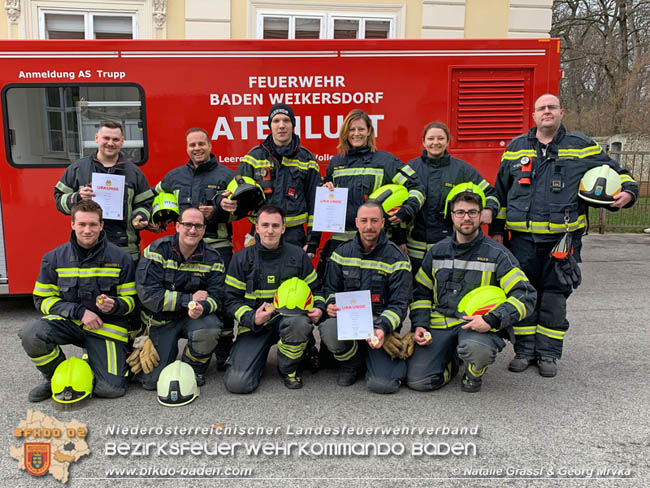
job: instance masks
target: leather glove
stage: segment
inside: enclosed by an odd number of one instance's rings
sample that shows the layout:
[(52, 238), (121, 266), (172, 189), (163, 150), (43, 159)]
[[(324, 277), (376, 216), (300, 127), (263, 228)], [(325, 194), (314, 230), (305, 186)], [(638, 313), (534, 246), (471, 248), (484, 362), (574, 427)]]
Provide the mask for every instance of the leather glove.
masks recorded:
[(575, 290), (581, 283), (581, 271), (575, 259), (572, 254), (568, 254), (565, 259), (559, 260), (555, 259), (555, 270), (560, 283), (566, 286), (572, 286)]
[(139, 357), (142, 368), (145, 374), (150, 374), (155, 368), (159, 363), (160, 358), (152, 342), (148, 336), (142, 336), (145, 337)]
[(127, 357), (126, 361), (130, 369), (133, 374), (137, 374), (142, 370), (142, 366), (140, 360), (140, 355), (141, 349), (135, 347), (132, 353)]
[(402, 341), (400, 335), (396, 333), (392, 333), (389, 335), (385, 336), (383, 346), (384, 351), (393, 359), (399, 358), (402, 353)]
[(402, 359), (407, 359), (413, 354), (415, 345), (414, 336), (414, 332), (409, 332), (401, 338), (401, 345), (402, 349), (399, 357)]

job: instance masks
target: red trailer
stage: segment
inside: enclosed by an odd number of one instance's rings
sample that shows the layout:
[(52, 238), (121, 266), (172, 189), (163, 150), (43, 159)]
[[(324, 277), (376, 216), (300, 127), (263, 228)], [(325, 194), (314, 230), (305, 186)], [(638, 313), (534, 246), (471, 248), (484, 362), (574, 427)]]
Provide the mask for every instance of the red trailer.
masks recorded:
[[(69, 218), (57, 212), (52, 191), (67, 164), (94, 151), (94, 135), (99, 121), (105, 118), (121, 120), (125, 128), (125, 150), (142, 169), (153, 187), (169, 170), (186, 162), (184, 135), (188, 127), (204, 127), (211, 135), (213, 151), (220, 162), (235, 169), (241, 157), (270, 133), (266, 123), (269, 106), (278, 102), (291, 103), (297, 115), (297, 130), (303, 144), (315, 154), (323, 172), (336, 151), (338, 131), (346, 113), (359, 106), (371, 115), (376, 129), (378, 147), (406, 161), (420, 154), (423, 125), (433, 120), (445, 120), (452, 132), (451, 154), (472, 163), (490, 182), (494, 180), (502, 151), (510, 139), (530, 128), (535, 97), (547, 92), (557, 93), (560, 75), (559, 39), (460, 40), (302, 41), (221, 40), (193, 41), (0, 41), (0, 79), (2, 114), (0, 177), (0, 294), (31, 293), (42, 254), (69, 238)], [(143, 238), (146, 244), (156, 236), (145, 232)]]

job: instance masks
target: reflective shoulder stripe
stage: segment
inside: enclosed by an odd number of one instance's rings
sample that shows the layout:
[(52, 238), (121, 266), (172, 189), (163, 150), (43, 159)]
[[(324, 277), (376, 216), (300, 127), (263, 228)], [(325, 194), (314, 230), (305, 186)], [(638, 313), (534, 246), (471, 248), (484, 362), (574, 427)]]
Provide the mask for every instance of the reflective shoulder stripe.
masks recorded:
[(81, 278), (88, 277), (119, 277), (121, 270), (120, 268), (112, 268), (106, 267), (104, 268), (56, 268), (56, 271), (59, 277), (77, 277)]
[(242, 290), (246, 290), (246, 284), (229, 274), (227, 274), (225, 278), (225, 284), (233, 287), (234, 288)]
[(54, 284), (41, 283), (37, 281), (34, 288), (32, 293), (37, 296), (45, 297), (54, 296), (60, 296), (60, 290), (58, 286)]
[(340, 169), (335, 169), (332, 174), (333, 178), (344, 176), (361, 176), (365, 175), (378, 176), (383, 176), (384, 172), (383, 168), (342, 168)]
[(286, 216), (285, 218), (285, 222), (287, 227), (293, 227), (307, 223), (308, 217), (308, 213), (307, 212), (293, 216)]
[(420, 268), (416, 275), (416, 281), (424, 286), (429, 289), (433, 289), (433, 282), (426, 274), (423, 269), (424, 268)]
[(489, 183), (484, 179), (482, 179), (479, 183), (478, 185), (481, 190), (484, 190), (489, 187)]
[(155, 186), (154, 193), (158, 194), (161, 193), (165, 192), (164, 191), (164, 189), (162, 185), (162, 181), (161, 181)]
[(534, 149), (524, 149), (517, 151), (505, 151), (502, 157), (502, 160), (515, 160), (525, 156), (531, 157), (535, 157), (536, 153)]
[(597, 144), (580, 149), (576, 148), (562, 148), (558, 149), (558, 156), (562, 157), (571, 156), (579, 158), (583, 158), (599, 154), (602, 152), (602, 147)]
[(507, 295), (514, 286), (514, 285), (522, 281), (528, 281), (526, 276), (521, 269), (515, 267), (502, 277), (500, 281), (500, 286)]
[(243, 157), (241, 161), (245, 162), (251, 166), (255, 168), (267, 167), (271, 166), (271, 162), (267, 160), (260, 160), (253, 158), (250, 154), (249, 156), (248, 154)]
[(319, 172), (319, 168), (316, 162), (312, 160), (307, 161), (303, 161), (295, 159), (291, 159), (284, 157), (281, 163), (286, 166), (298, 167), (300, 169), (306, 171), (313, 169)]
[(223, 263), (219, 262), (214, 262), (209, 270), (219, 272), (221, 273), (225, 273), (225, 267)]
[(365, 269), (369, 269), (381, 271), (391, 274), (392, 273), (400, 270), (411, 271), (410, 263), (405, 261), (397, 261), (392, 264), (385, 263), (380, 261), (360, 259), (361, 258), (350, 258), (344, 257), (335, 252), (331, 255), (331, 260), (342, 266), (350, 266)]
[(478, 271), (491, 272), (496, 272), (496, 263), (476, 261), (468, 261), (456, 259), (452, 260), (446, 259), (444, 260), (433, 260), (432, 265), (433, 267), (441, 269), (457, 269)]

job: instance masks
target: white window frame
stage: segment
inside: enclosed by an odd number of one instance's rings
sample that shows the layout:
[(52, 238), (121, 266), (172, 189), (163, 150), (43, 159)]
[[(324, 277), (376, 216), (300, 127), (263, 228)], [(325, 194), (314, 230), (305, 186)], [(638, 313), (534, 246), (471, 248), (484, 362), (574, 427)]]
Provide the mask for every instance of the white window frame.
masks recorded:
[(62, 9), (38, 8), (39, 39), (47, 39), (45, 16), (46, 14), (80, 16), (84, 16), (84, 39), (94, 39), (95, 34), (94, 29), (94, 16), (117, 17), (131, 17), (132, 39), (137, 39), (138, 35), (137, 16), (137, 12), (129, 11), (120, 12), (118, 11), (93, 10), (71, 9)]
[(289, 18), (289, 26), (288, 39), (295, 39), (295, 24), (296, 18), (307, 19), (318, 19), (320, 23), (319, 39), (323, 39), (326, 31), (325, 27), (326, 23), (326, 16), (322, 15), (306, 14), (295, 14), (275, 13), (259, 12), (257, 19), (257, 39), (263, 39), (264, 29), (264, 19), (274, 17)]
[[(311, 18), (319, 17), (325, 19), (326, 32), (323, 33), (323, 21), (321, 25), (321, 39), (332, 39), (334, 30), (334, 19), (360, 20), (360, 35), (365, 35), (365, 21), (370, 20), (390, 21), (388, 39), (405, 38), (406, 10), (406, 4), (363, 4), (347, 2), (325, 2), (303, 3), (298, 10), (295, 5), (287, 6), (287, 2), (276, 0), (246, 0), (249, 14), (248, 23), (248, 38), (263, 39), (263, 17), (281, 17), (290, 18), (290, 40), (292, 31), (292, 17)], [(295, 20), (293, 33), (295, 37)]]

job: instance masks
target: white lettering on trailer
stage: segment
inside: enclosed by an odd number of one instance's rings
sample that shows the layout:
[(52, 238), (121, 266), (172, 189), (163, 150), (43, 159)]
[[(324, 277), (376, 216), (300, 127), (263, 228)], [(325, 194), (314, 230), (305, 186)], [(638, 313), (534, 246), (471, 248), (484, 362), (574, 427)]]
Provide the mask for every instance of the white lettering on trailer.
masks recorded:
[(210, 93), (210, 105), (263, 105), (263, 98), (262, 94), (256, 93), (248, 93), (240, 94), (236, 93), (228, 94), (222, 94)]
[(95, 70), (98, 77), (103, 79), (108, 78), (113, 79), (117, 79), (121, 80), (125, 78), (126, 77), (126, 73), (122, 71), (118, 72), (112, 72), (100, 70)]
[(269, 99), (271, 104), (284, 103), (291, 105), (317, 105), (322, 104), (327, 105), (350, 104), (375, 104), (380, 102), (384, 97), (383, 92), (318, 92), (314, 93), (269, 93)]
[[(257, 140), (264, 140), (270, 132), (268, 125), (266, 116), (236, 116), (232, 118), (232, 122), (227, 116), (219, 116), (216, 121), (211, 136), (211, 140), (217, 140), (224, 137), (228, 140), (235, 140), (235, 134), (233, 134), (233, 129), (237, 130), (237, 123), (239, 126), (239, 133), (236, 138), (239, 140), (249, 140), (249, 124), (254, 123), (255, 135)], [(337, 139), (339, 132), (344, 120), (344, 115), (336, 115), (336, 123), (332, 127), (332, 117), (329, 115), (325, 115), (320, 119), (307, 114), (307, 116), (296, 116), (296, 120), (295, 133), (305, 139), (322, 139), (324, 135), (328, 139)], [(385, 114), (369, 115), (377, 138), (379, 135), (378, 125), (380, 121), (384, 120)], [(301, 133), (304, 126), (304, 138)]]
[(313, 88), (345, 87), (344, 75), (317, 75), (315, 76), (249, 76), (249, 88)]
[(35, 72), (30, 71), (26, 71), (20, 70), (18, 77), (20, 79), (64, 79), (75, 80), (75, 72), (71, 71), (71, 72), (52, 70), (43, 71)]

